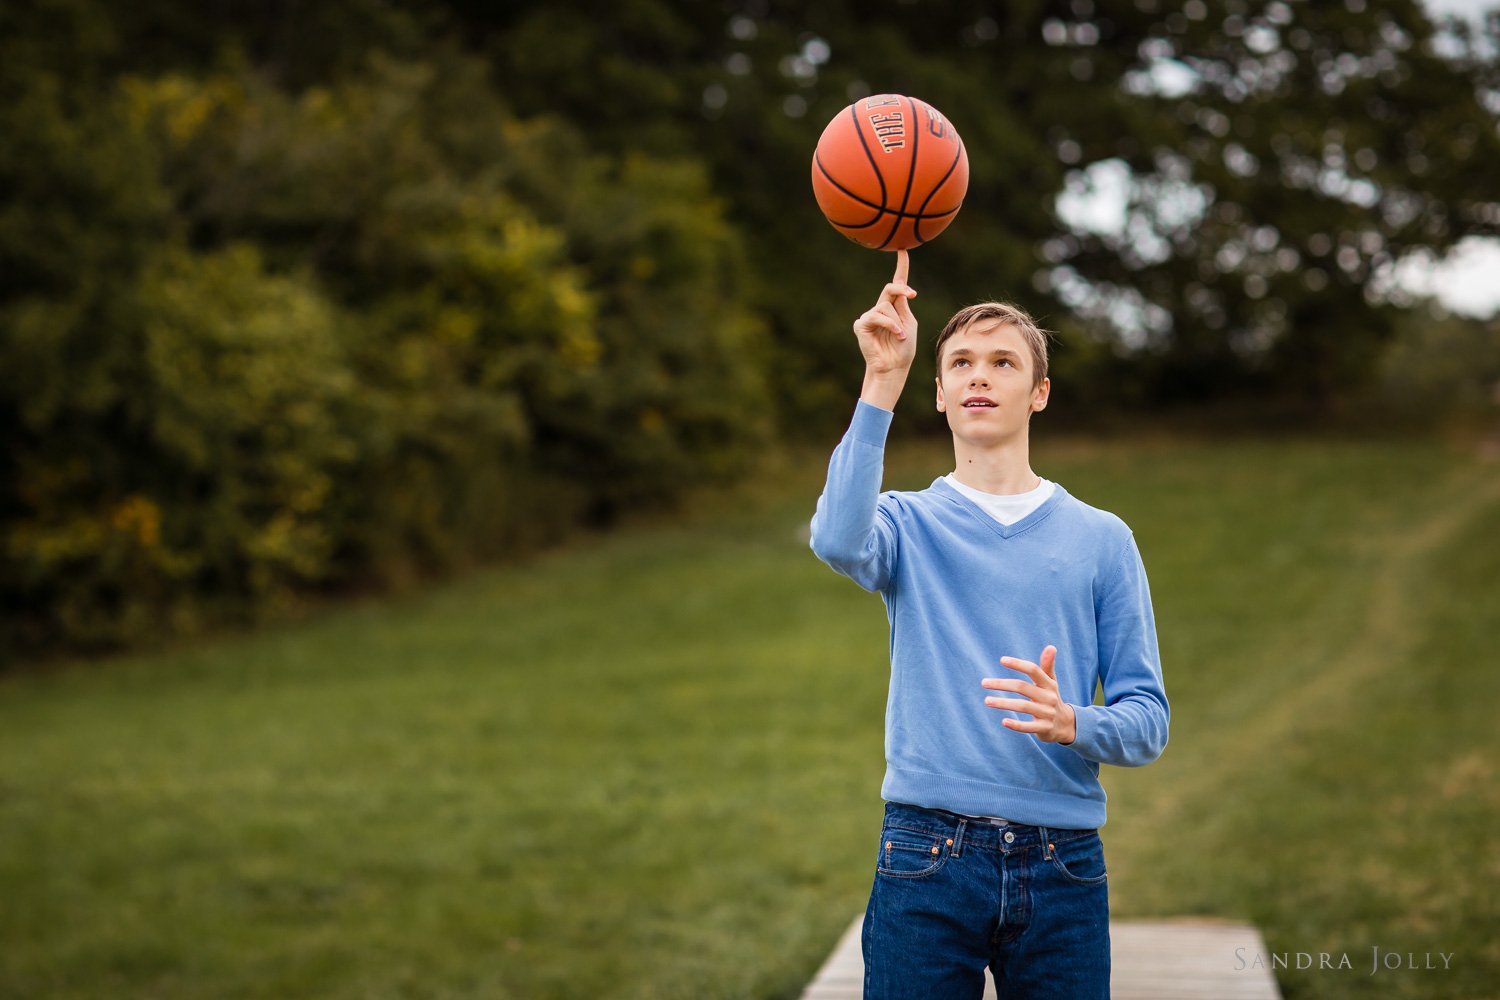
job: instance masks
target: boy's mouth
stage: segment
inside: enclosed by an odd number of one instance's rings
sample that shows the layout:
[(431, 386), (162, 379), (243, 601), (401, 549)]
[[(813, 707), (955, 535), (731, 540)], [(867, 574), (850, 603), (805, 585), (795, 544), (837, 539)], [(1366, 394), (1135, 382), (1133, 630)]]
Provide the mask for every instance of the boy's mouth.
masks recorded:
[(997, 404), (985, 397), (974, 396), (964, 400), (962, 404), (963, 408), (994, 408)]

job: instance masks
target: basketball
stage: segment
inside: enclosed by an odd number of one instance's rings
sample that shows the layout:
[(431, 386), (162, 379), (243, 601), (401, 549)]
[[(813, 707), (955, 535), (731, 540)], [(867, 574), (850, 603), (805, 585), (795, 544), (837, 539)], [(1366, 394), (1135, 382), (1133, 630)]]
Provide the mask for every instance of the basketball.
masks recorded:
[(812, 165), (812, 184), (817, 203), (830, 224), (849, 239), (868, 248), (891, 251), (910, 249), (936, 237), (954, 220), (967, 191), (969, 168), (964, 144), (950, 122), (936, 109), (915, 97), (883, 94), (860, 99), (829, 121), (815, 149)]

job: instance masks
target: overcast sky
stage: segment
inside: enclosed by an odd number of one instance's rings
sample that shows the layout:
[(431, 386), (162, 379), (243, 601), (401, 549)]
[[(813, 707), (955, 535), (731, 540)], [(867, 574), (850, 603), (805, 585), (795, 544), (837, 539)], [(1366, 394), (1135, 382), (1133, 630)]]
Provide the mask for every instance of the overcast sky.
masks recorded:
[[(1442, 265), (1434, 266), (1416, 261), (1408, 262), (1402, 273), (1403, 283), (1414, 290), (1437, 295), (1451, 310), (1477, 316), (1490, 316), (1500, 312), (1500, 240), (1471, 238), (1462, 242)], [(1477, 20), (1486, 12), (1500, 8), (1498, 0), (1423, 0), (1431, 15), (1455, 14)]]
[(1435, 15), (1454, 13), (1478, 19), (1483, 12), (1494, 9), (1499, 5), (1491, 0), (1425, 0), (1425, 5), (1429, 11)]

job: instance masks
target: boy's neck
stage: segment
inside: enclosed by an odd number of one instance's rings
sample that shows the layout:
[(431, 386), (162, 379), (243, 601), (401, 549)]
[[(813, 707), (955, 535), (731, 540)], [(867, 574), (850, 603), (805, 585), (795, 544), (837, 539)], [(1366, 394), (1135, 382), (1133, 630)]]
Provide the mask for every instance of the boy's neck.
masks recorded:
[(963, 485), (987, 493), (1005, 496), (1026, 493), (1040, 485), (1041, 480), (1032, 470), (1029, 464), (1029, 441), (1024, 433), (1013, 440), (986, 446), (980, 446), (958, 439), (954, 441), (955, 465), (955, 478)]

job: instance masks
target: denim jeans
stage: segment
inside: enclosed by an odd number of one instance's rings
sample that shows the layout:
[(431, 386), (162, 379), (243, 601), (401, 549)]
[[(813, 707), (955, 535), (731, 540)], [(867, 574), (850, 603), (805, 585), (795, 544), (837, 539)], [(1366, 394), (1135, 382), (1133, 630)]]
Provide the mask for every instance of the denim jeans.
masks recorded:
[(1059, 829), (1012, 824), (1002, 826), (932, 810), (887, 803), (875, 878), (862, 932), (866, 1000), (977, 1000), (983, 995), (985, 966), (992, 970), (1000, 1000), (1091, 1000), (1109, 997), (1110, 956), (1107, 883), (1101, 842), (1096, 830)]

